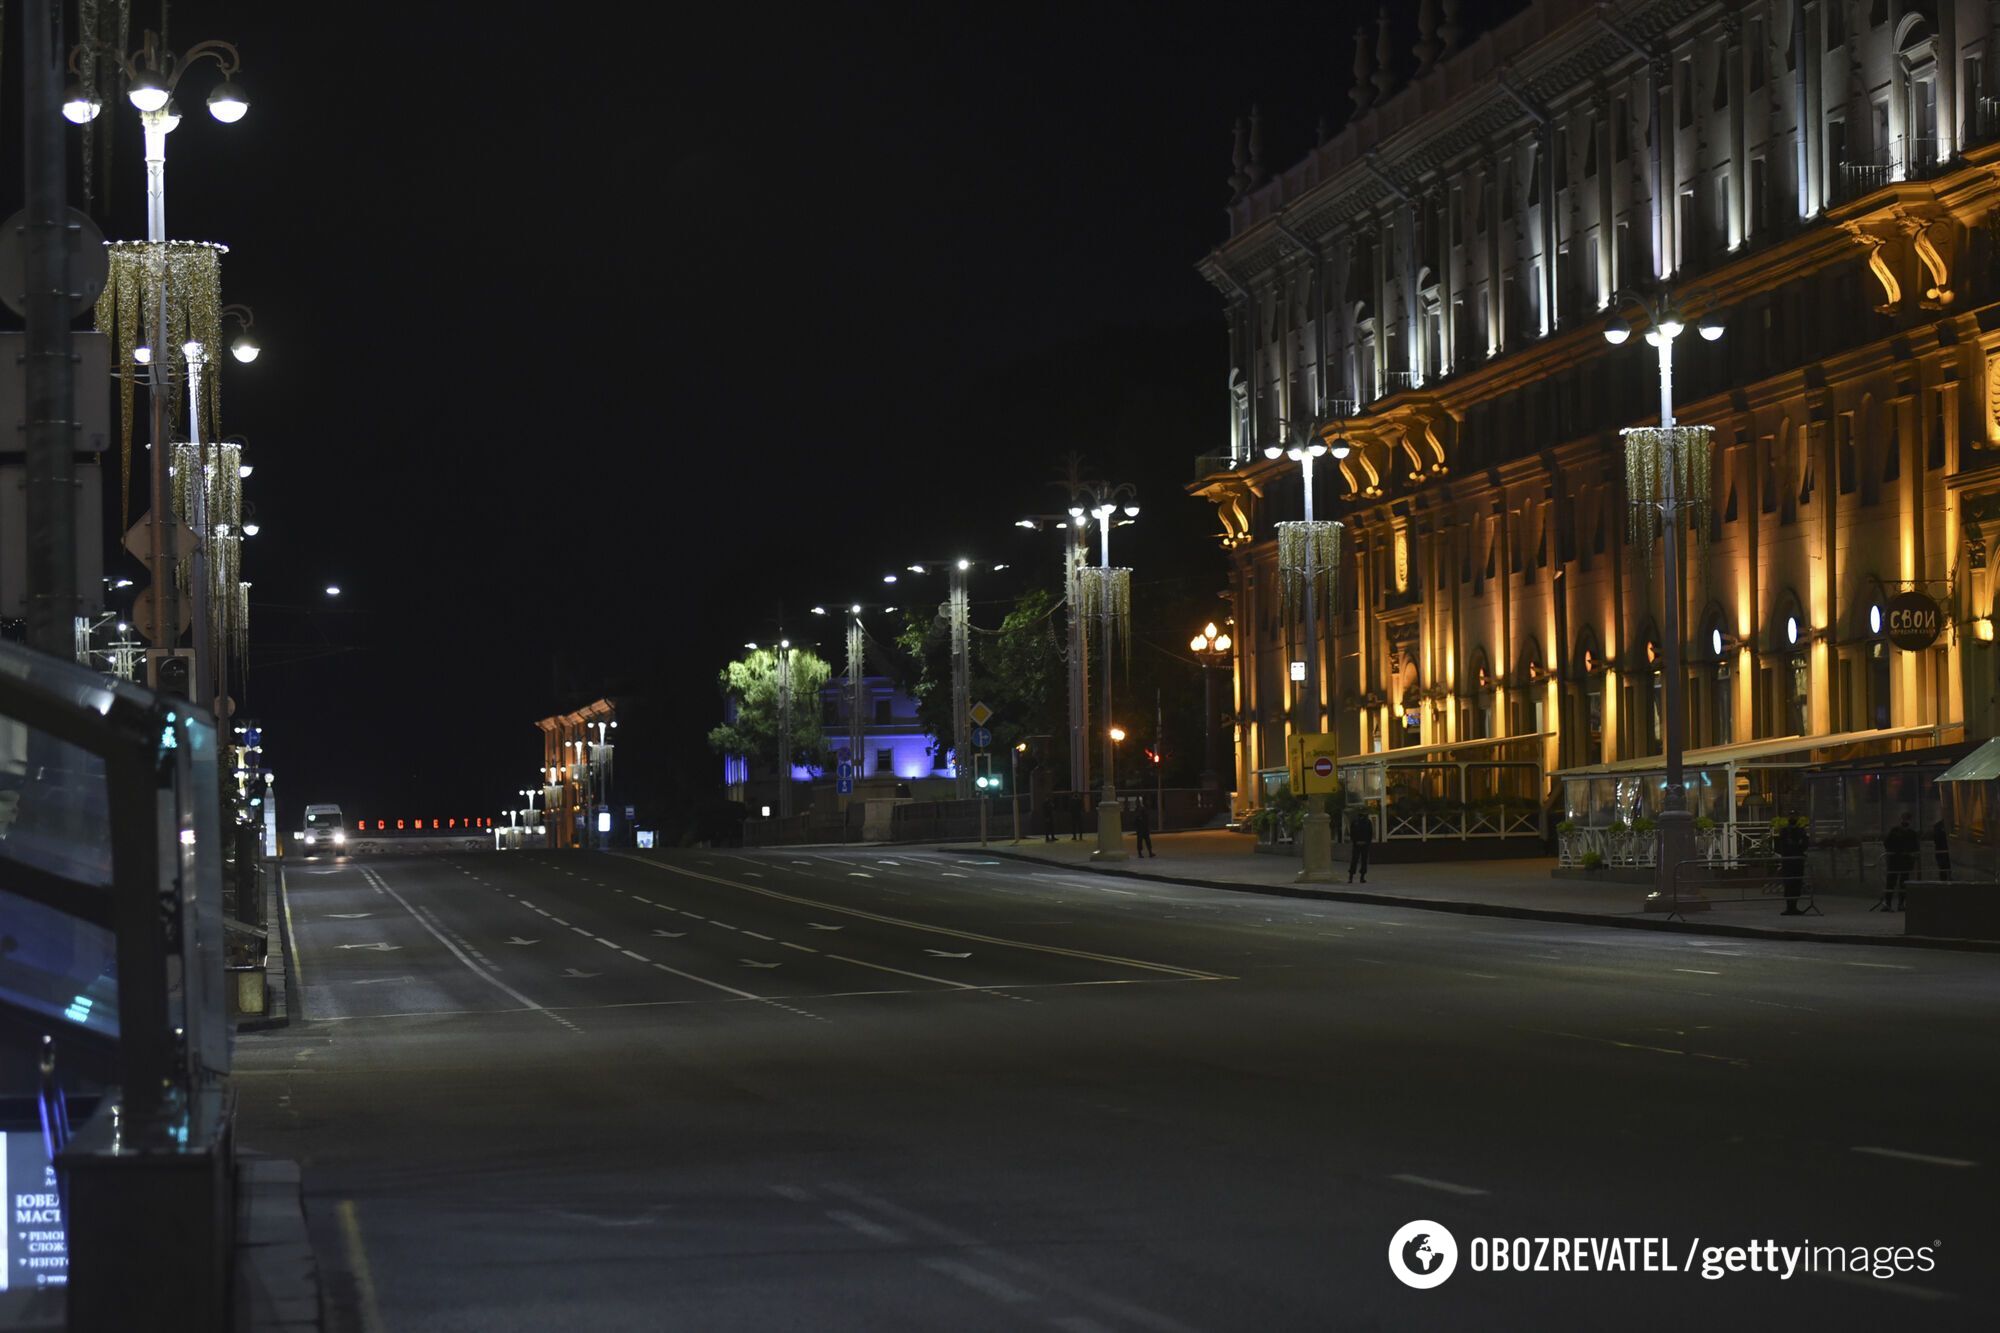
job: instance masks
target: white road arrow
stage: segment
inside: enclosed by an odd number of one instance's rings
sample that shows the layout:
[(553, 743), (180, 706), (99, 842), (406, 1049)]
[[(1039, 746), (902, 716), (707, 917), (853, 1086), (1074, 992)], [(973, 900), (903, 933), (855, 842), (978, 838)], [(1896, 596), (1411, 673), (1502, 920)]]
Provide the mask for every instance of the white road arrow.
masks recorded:
[(584, 979), (593, 978), (601, 974), (593, 972), (584, 972), (573, 967), (566, 970), (562, 975), (569, 978), (580, 979)]
[(343, 950), (368, 950), (385, 952), (397, 950), (401, 947), (382, 942), (366, 944), (345, 944), (336, 947)]
[(746, 958), (738, 960), (743, 966), (762, 969), (773, 969), (781, 966), (780, 962), (763, 962)]
[(809, 927), (816, 930), (825, 931), (838, 931), (844, 928), (840, 926), (830, 925), (814, 922), (809, 922)]
[(528, 939), (516, 936), (506, 940), (505, 943), (512, 945), (520, 946), (531, 945), (539, 943), (539, 939)]
[(925, 952), (930, 955), (942, 958), (962, 959), (971, 957), (970, 952), (949, 952), (926, 948)]
[(685, 937), (685, 932), (672, 932), (658, 928), (654, 928), (651, 932), (653, 936), (667, 938), (672, 938), (676, 939)]
[(348, 913), (328, 914), (330, 919), (344, 919), (349, 920), (367, 918), (374, 914), (370, 912), (358, 912), (356, 913)]

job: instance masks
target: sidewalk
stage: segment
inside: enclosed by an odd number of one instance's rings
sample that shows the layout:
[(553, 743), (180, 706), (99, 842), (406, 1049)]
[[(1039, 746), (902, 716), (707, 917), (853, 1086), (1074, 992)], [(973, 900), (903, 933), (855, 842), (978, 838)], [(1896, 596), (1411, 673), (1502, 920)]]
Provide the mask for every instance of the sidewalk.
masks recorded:
[[(1901, 914), (1869, 911), (1873, 897), (1823, 895), (1817, 900), (1821, 915), (1781, 916), (1782, 898), (1715, 903), (1711, 910), (1671, 921), (1644, 910), (1645, 886), (1625, 883), (1552, 878), (1553, 858), (1378, 864), (1366, 885), (1345, 883), (1346, 845), (1336, 845), (1336, 883), (1307, 885), (1294, 882), (1300, 864), (1295, 857), (1254, 853), (1254, 835), (1217, 830), (1155, 834), (1158, 855), (1141, 860), (1129, 857), (1123, 861), (1100, 866), (1089, 859), (1096, 839), (1046, 841), (990, 839), (984, 854), (1043, 862), (1072, 869), (1216, 889), (1517, 918), (1719, 935), (2000, 952), (2000, 941), (1975, 941), (1906, 936)], [(956, 853), (979, 849), (977, 843), (955, 843), (939, 849)]]

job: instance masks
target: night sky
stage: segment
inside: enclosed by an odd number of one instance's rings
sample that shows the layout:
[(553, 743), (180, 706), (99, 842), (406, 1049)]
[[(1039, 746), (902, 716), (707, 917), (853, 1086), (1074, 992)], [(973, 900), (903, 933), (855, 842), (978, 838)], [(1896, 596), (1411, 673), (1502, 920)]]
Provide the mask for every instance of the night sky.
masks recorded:
[[(805, 607), (879, 591), (884, 570), (950, 554), (1033, 565), (1057, 543), (1011, 527), (1019, 515), (1061, 507), (1051, 481), (1073, 449), (1101, 476), (1138, 483), (1146, 512), (1114, 551), (1137, 569), (1140, 619), (1148, 580), (1225, 585), (1212, 515), (1184, 493), (1193, 458), (1227, 440), (1223, 307), (1192, 267), (1223, 235), (1233, 120), (1261, 101), (1271, 168), (1297, 160), (1320, 116), (1344, 117), (1359, 4), (944, 6), (672, 6), (639, 19), (625, 6), (190, 3), (172, 5), (172, 44), (224, 36), (241, 46), (251, 114), (226, 128), (200, 112), (213, 71), (190, 72), (167, 161), (170, 234), (228, 242), (223, 299), (253, 305), (265, 355), (225, 380), (224, 431), (247, 436), (259, 537), (249, 543), (253, 660), (243, 711), (263, 721), (285, 801), (338, 800), (354, 815), (489, 814), (512, 802), (541, 756), (533, 719), (610, 691), (667, 700), (672, 726), (618, 762), (705, 795), (720, 773), (700, 741), (720, 709), (714, 674), (746, 638), (811, 637)], [(143, 232), (137, 116), (121, 104), (106, 235)], [(1407, 71), (1414, 19), (1397, 13), (1396, 62)], [(981, 602), (1016, 591), (1013, 571), (974, 589)], [(136, 0), (134, 31), (159, 11)]]

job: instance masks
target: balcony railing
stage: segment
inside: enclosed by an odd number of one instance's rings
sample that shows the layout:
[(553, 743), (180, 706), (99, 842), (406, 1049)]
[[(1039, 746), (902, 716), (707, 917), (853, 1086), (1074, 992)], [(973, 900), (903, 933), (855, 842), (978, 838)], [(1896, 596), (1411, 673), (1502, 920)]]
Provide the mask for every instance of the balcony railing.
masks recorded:
[(1886, 185), (1900, 181), (1928, 179), (1940, 173), (1945, 166), (1942, 141), (1935, 138), (1908, 138), (1901, 142), (1900, 151), (1894, 159), (1886, 162), (1844, 162), (1839, 165), (1835, 185), (1837, 203), (1860, 198)]
[(1384, 395), (1391, 394), (1401, 391), (1411, 390), (1421, 387), (1423, 380), (1419, 373), (1405, 370), (1389, 370), (1384, 373)]

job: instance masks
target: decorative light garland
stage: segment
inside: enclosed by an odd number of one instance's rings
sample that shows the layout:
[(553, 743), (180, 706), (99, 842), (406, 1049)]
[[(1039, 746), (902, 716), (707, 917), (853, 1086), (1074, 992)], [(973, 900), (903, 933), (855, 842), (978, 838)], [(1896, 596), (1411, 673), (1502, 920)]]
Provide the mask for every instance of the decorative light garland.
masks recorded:
[(1340, 543), (1343, 525), (1336, 521), (1279, 521), (1276, 525), (1282, 605), (1287, 624), (1300, 617), (1307, 588), (1308, 557), (1311, 566), (1313, 594), (1329, 607), (1336, 591)]
[[(1088, 619), (1109, 615), (1113, 641), (1108, 650), (1114, 653), (1123, 651), (1129, 668), (1131, 572), (1129, 568), (1089, 566), (1081, 569), (1082, 614)], [(1108, 661), (1103, 664), (1103, 670), (1109, 671), (1112, 664)]]
[(1676, 484), (1676, 505), (1681, 512), (1664, 516), (1666, 522), (1681, 522), (1683, 513), (1694, 514), (1698, 545), (1705, 551), (1708, 542), (1712, 504), (1712, 426), (1629, 427), (1621, 431), (1625, 441), (1629, 536), (1649, 562), (1669, 470)]
[[(228, 248), (215, 242), (106, 242), (110, 273), (94, 310), (97, 331), (114, 333), (116, 345), (114, 373), (119, 382), (121, 441), (121, 524), (129, 521), (133, 399), (140, 377), (132, 355), (137, 347), (157, 336), (160, 302), (163, 290), (166, 304), (166, 348), (153, 348), (153, 373), (161, 375), (186, 342), (198, 342), (209, 350), (201, 386), (208, 434), (220, 436), (219, 353), (221, 348), (220, 257)], [(183, 376), (168, 376), (167, 421), (178, 420), (186, 388)]]

